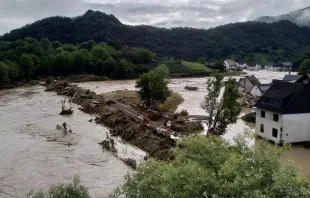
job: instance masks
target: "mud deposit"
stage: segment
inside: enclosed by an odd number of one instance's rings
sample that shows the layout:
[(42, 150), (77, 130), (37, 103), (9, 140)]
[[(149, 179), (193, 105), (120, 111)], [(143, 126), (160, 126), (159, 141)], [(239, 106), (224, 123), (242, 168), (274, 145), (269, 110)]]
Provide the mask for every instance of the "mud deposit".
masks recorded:
[[(125, 174), (132, 169), (111, 153), (109, 152), (103, 152), (102, 148), (98, 143), (106, 138), (106, 133), (109, 128), (87, 121), (92, 117), (78, 110), (78, 106), (73, 105), (74, 113), (70, 116), (60, 116), (61, 106), (61, 101), (65, 98), (58, 96), (52, 92), (44, 92), (44, 87), (34, 86), (35, 87), (22, 88), (0, 91), (0, 157), (1, 161), (0, 166), (0, 198), (24, 197), (32, 189), (38, 190), (59, 182), (64, 182), (71, 181), (75, 174), (79, 174), (83, 184), (89, 188), (90, 192), (93, 197), (103, 197), (107, 195), (122, 183)], [(143, 161), (145, 153), (140, 150), (117, 141), (118, 154), (124, 157), (133, 158), (138, 162)], [(73, 134), (64, 135), (61, 131), (56, 129), (56, 124), (61, 124), (65, 122), (71, 127)]]
[[(172, 157), (171, 150), (175, 145), (175, 140), (171, 139), (169, 134), (159, 134), (156, 129), (159, 125), (152, 122), (148, 123), (136, 118), (143, 113), (131, 112), (136, 110), (130, 110), (130, 107), (125, 107), (125, 112), (128, 111), (128, 113), (125, 113), (116, 107), (120, 105), (113, 105), (116, 101), (109, 100), (102, 95), (97, 95), (93, 92), (76, 86), (77, 85), (69, 85), (66, 83), (56, 83), (48, 87), (46, 91), (55, 91), (59, 95), (64, 95), (69, 96), (71, 101), (81, 106), (81, 110), (85, 112), (96, 116), (95, 122), (100, 123), (111, 128), (110, 132), (112, 136), (119, 136), (123, 140), (140, 148), (148, 153), (152, 157), (162, 160), (170, 160)], [(189, 126), (195, 123), (190, 123)], [(122, 104), (122, 105), (124, 109), (124, 104)]]

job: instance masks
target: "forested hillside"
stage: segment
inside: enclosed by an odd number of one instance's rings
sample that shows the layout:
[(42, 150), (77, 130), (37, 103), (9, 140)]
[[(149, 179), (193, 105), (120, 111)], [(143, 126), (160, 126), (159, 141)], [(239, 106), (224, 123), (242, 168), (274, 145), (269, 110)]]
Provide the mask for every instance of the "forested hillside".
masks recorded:
[(270, 23), (277, 22), (281, 20), (287, 20), (300, 26), (306, 26), (310, 27), (310, 7), (306, 7), (306, 8), (301, 9), (290, 13), (277, 16), (263, 16), (256, 19), (256, 21), (258, 21)]
[(116, 17), (96, 11), (96, 12), (90, 10), (83, 15), (75, 18), (61, 17), (53, 17), (47, 18), (13, 31), (2, 36), (0, 40), (13, 41), (27, 37), (32, 37), (38, 39), (45, 37), (53, 41), (57, 40), (63, 43), (79, 44), (84, 41), (93, 40), (97, 42), (106, 42), (111, 39), (122, 45), (127, 45), (133, 47), (141, 47), (146, 48), (154, 52), (158, 55), (194, 61), (203, 56), (207, 60), (223, 59), (233, 55), (237, 60), (248, 61), (260, 61), (264, 62), (271, 61), (275, 62), (282, 61), (290, 61), (297, 54), (306, 49), (306, 46), (310, 45), (310, 28), (304, 27), (300, 27), (288, 21), (282, 21), (270, 24), (259, 22), (249, 22), (230, 24), (214, 28), (208, 30), (189, 28), (175, 28), (169, 29), (146, 26), (131, 26), (122, 24)]
[(17, 40), (13, 42), (0, 41), (0, 88), (10, 87), (19, 82), (30, 80), (39, 76), (56, 75), (89, 74), (103, 75), (114, 79), (131, 78), (137, 77), (141, 74), (148, 71), (158, 65), (155, 54), (148, 50), (140, 48), (133, 48), (118, 46), (112, 42), (96, 44), (94, 41), (83, 42), (79, 45), (63, 44), (58, 41), (50, 42), (48, 39), (44, 38), (39, 41), (29, 37), (22, 40)]

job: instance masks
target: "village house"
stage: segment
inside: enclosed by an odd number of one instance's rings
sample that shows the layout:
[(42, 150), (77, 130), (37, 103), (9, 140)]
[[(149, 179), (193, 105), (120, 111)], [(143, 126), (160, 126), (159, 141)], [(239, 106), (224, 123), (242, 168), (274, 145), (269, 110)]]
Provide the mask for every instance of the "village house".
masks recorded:
[(276, 63), (274, 64), (267, 69), (270, 71), (282, 71), (283, 69), (283, 67), (281, 63)]
[(310, 83), (293, 83), (282, 81), (274, 81), (270, 88), (266, 91), (254, 106), (256, 113), (256, 131), (258, 135), (276, 143), (295, 143), (299, 142), (310, 141)]
[(239, 85), (238, 91), (240, 94), (245, 93), (250, 93), (253, 88), (257, 85), (261, 85), (261, 84), (258, 79), (254, 76), (253, 75), (251, 76), (246, 76), (245, 78), (241, 78), (238, 83)]
[(247, 67), (247, 63), (243, 62), (238, 62), (237, 65), (238, 68), (242, 69), (246, 69)]
[(292, 62), (282, 62), (283, 69), (286, 71), (290, 71), (293, 66)]
[(253, 71), (257, 71), (262, 69), (262, 65), (259, 63), (248, 63), (247, 65), (247, 69)]
[(228, 59), (230, 60), (225, 60), (224, 63), (224, 65), (227, 70), (233, 70), (237, 69), (237, 64), (234, 60)]
[(270, 88), (270, 84), (262, 84), (258, 85), (255, 85), (251, 91), (250, 90), (251, 95), (253, 95), (255, 97), (260, 97)]
[(265, 70), (269, 70), (269, 68), (273, 67), (274, 63), (270, 62), (269, 62), (265, 64), (264, 67)]
[(271, 66), (268, 66), (268, 68), (266, 68), (267, 70), (272, 71), (290, 71), (291, 67), (292, 67), (292, 63), (290, 62), (284, 62), (282, 63), (276, 63)]

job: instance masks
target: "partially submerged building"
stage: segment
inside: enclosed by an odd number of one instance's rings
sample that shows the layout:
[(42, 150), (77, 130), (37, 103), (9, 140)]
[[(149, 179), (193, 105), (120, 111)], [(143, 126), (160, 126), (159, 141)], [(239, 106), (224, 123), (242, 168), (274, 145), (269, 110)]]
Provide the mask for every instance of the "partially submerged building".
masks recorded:
[(247, 76), (243, 78), (240, 79), (239, 82), (238, 81), (240, 87), (238, 89), (240, 94), (243, 93), (250, 93), (253, 88), (257, 85), (261, 85), (260, 81), (253, 75), (251, 76)]
[(256, 113), (256, 131), (258, 135), (276, 143), (293, 143), (310, 141), (310, 83), (294, 83), (282, 81), (273, 81), (271, 86), (262, 96), (254, 106)]
[(272, 85), (268, 84), (258, 84), (260, 85), (255, 85), (251, 91), (250, 90), (251, 95), (253, 95), (255, 97), (259, 97), (263, 95), (270, 87)]

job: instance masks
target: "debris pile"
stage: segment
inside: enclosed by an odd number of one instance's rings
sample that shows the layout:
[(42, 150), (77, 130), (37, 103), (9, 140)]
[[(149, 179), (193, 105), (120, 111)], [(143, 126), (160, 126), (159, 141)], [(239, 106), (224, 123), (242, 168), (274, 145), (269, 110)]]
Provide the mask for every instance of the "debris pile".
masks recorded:
[(185, 86), (185, 89), (189, 90), (194, 91), (198, 90), (198, 87), (190, 86)]
[(257, 98), (249, 94), (245, 94), (247, 95), (241, 95), (239, 99), (237, 101), (244, 107), (248, 108), (252, 108), (258, 100), (260, 98)]
[(99, 143), (99, 146), (100, 144), (103, 148), (104, 149), (105, 149), (112, 152), (113, 153), (117, 153), (117, 150), (115, 146), (116, 145), (113, 139), (107, 134), (106, 135), (106, 139)]
[[(66, 108), (66, 100), (63, 100), (61, 101), (62, 105), (62, 112), (61, 110), (60, 115), (71, 115), (73, 112), (73, 110), (71, 106), (68, 108)], [(70, 102), (69, 103), (70, 105)]]
[[(157, 121), (150, 119), (145, 115), (139, 113), (142, 111), (130, 107), (130, 104), (121, 103), (116, 99), (110, 100), (106, 100), (103, 95), (97, 95), (93, 92), (76, 86), (77, 85), (70, 85), (66, 82), (58, 82), (50, 84), (45, 91), (55, 91), (59, 95), (64, 95), (70, 97), (69, 102), (73, 102), (81, 106), (79, 109), (89, 114), (95, 114), (94, 122), (102, 124), (111, 128), (110, 133), (113, 136), (119, 136), (125, 141), (140, 148), (148, 153), (150, 157), (162, 160), (169, 160), (173, 158), (172, 149), (176, 145), (176, 141), (172, 138), (172, 134), (178, 136), (192, 133), (202, 127), (201, 123), (190, 122), (188, 119), (188, 112), (184, 111), (167, 117), (163, 117), (157, 113), (153, 112), (149, 112), (151, 117)], [(106, 149), (113, 152), (116, 152), (114, 141), (109, 137), (107, 135), (107, 139), (102, 141), (100, 144)], [(162, 126), (166, 119), (167, 120), (166, 125)], [(174, 127), (176, 134), (172, 133)], [(62, 129), (65, 126), (61, 126)]]

